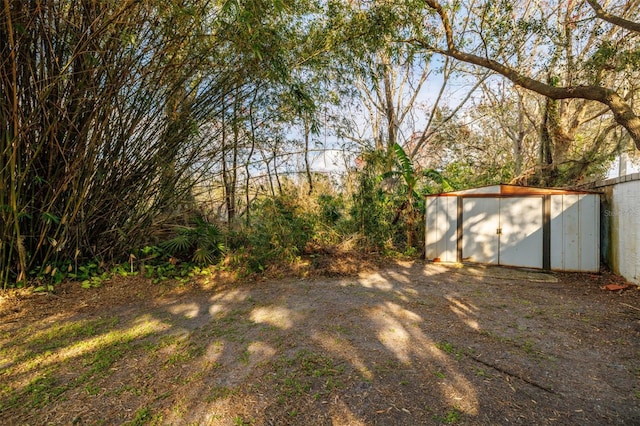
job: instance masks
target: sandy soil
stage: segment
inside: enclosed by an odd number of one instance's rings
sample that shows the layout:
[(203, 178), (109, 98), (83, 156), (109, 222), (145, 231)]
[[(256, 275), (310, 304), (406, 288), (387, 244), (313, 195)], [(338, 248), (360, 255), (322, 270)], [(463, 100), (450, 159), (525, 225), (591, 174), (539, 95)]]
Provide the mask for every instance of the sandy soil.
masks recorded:
[(613, 275), (554, 274), (493, 267), (436, 265), (419, 262), (400, 262), (353, 276), (273, 279), (243, 282), (203, 276), (186, 285), (167, 283), (157, 285), (138, 277), (113, 279), (97, 289), (82, 290), (77, 283), (64, 284), (52, 295), (13, 292), (3, 294), (0, 303), (0, 416), (3, 424), (74, 424), (349, 425), (488, 424), (589, 425), (640, 424), (640, 290), (606, 291), (600, 287), (621, 280)]

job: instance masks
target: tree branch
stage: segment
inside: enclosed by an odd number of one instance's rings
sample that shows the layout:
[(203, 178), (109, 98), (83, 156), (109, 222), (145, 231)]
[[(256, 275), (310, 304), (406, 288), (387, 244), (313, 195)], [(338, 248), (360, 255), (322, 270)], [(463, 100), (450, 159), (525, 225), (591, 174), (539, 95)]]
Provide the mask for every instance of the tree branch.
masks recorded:
[(504, 64), (488, 58), (461, 51), (456, 48), (453, 36), (453, 29), (446, 13), (441, 5), (435, 0), (425, 0), (426, 4), (437, 13), (443, 25), (446, 38), (447, 49), (441, 49), (430, 45), (422, 40), (412, 40), (419, 45), (434, 52), (451, 57), (458, 60), (476, 65), (495, 71), (513, 82), (517, 85), (552, 99), (565, 99), (576, 98), (596, 101), (606, 105), (613, 114), (617, 122), (627, 129), (637, 148), (640, 149), (640, 118), (632, 109), (622, 96), (611, 89), (598, 86), (578, 86), (556, 87), (531, 78)]
[(605, 21), (633, 32), (640, 33), (640, 23), (628, 20), (616, 15), (614, 15), (604, 10), (600, 4), (595, 0), (586, 0), (595, 12), (597, 17)]

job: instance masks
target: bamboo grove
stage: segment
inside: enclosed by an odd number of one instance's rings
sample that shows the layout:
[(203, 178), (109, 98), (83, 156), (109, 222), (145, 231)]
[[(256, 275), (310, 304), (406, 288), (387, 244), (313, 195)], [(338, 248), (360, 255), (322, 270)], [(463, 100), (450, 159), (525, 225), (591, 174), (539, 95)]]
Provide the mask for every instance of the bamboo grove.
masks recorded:
[(2, 44), (0, 75), (3, 95), (0, 99), (1, 174), (0, 179), (0, 267), (2, 282), (26, 280), (28, 272), (70, 259), (77, 264), (78, 260), (119, 256), (148, 239), (150, 230), (171, 219), (191, 196), (190, 190), (207, 166), (202, 153), (212, 149), (207, 138), (198, 137), (198, 124), (216, 117), (229, 93), (242, 96), (240, 57), (229, 54), (226, 60), (218, 56), (230, 43), (215, 36), (226, 25), (223, 19), (211, 19), (212, 14), (225, 12), (205, 2), (193, 2), (188, 6), (146, 1), (35, 1), (5, 0), (0, 30)]

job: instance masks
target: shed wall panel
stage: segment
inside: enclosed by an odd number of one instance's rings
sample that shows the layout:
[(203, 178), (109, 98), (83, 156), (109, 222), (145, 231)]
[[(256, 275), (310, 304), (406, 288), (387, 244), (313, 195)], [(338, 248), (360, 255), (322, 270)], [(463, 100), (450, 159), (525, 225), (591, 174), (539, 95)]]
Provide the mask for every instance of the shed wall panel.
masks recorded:
[[(543, 268), (546, 246), (549, 250), (549, 266), (552, 270), (571, 271), (599, 271), (599, 212), (600, 206), (598, 194), (568, 191), (543, 195), (539, 191), (526, 195), (495, 195), (491, 186), (486, 196), (479, 192), (467, 192), (457, 195), (426, 197), (426, 212), (425, 253), (428, 260), (438, 259), (444, 262), (457, 262), (458, 225), (460, 225), (463, 261), (526, 267)], [(640, 240), (636, 234), (632, 241), (618, 244), (619, 250), (633, 252), (629, 261), (636, 277), (640, 268), (637, 247)], [(546, 229), (544, 198), (549, 200), (550, 224)], [(640, 205), (640, 190), (626, 196)], [(630, 215), (618, 215), (612, 219), (618, 221), (628, 221)], [(458, 224), (458, 201), (462, 207), (461, 223)], [(627, 212), (631, 207), (620, 206), (614, 208)], [(639, 215), (633, 215), (637, 233)]]
[(428, 197), (426, 205), (426, 241), (425, 254), (426, 258), (432, 260), (436, 258), (443, 262), (456, 262), (457, 254), (457, 197)]
[(563, 195), (552, 195), (551, 200), (551, 222), (550, 226), (551, 234), (551, 250), (550, 257), (552, 270), (598, 272), (599, 266), (599, 196), (591, 194), (565, 194)]
[(640, 284), (640, 181), (636, 180), (614, 185), (610, 211), (604, 213), (609, 214), (612, 225), (611, 232), (611, 242), (614, 255), (617, 259), (617, 272), (624, 276), (627, 280)]
[(550, 266), (552, 270), (564, 270), (564, 255), (563, 216), (564, 200), (563, 195), (550, 197)]
[(427, 197), (425, 209), (425, 255), (426, 259), (432, 260), (438, 256), (437, 251), (437, 242), (438, 238), (437, 225), (437, 215), (438, 197)]
[(563, 195), (563, 213), (562, 211), (563, 221), (562, 233), (563, 239), (563, 248), (560, 256), (564, 258), (562, 270), (578, 270), (580, 261), (579, 226), (580, 218), (579, 199), (580, 195)]
[(599, 250), (600, 230), (599, 219), (600, 213), (599, 200), (599, 196), (593, 195), (582, 195), (580, 202), (580, 227), (578, 233), (580, 241), (580, 255), (581, 253), (580, 263), (575, 270), (582, 271), (598, 272), (600, 268), (600, 254)]

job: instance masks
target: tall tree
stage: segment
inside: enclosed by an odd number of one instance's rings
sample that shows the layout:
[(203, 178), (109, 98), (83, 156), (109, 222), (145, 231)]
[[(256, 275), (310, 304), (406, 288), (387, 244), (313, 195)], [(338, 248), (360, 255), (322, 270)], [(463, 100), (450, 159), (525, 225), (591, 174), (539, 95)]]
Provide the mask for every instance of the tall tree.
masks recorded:
[[(459, 3), (445, 3), (435, 0), (424, 0), (434, 20), (429, 22), (433, 34), (444, 31), (444, 40), (425, 36), (424, 27), (411, 41), (431, 52), (435, 52), (497, 72), (525, 89), (531, 90), (553, 100), (570, 99), (581, 99), (598, 102), (606, 107), (616, 121), (628, 131), (637, 146), (640, 150), (640, 116), (634, 109), (632, 100), (635, 94), (629, 92), (620, 82), (621, 71), (637, 70), (639, 52), (638, 41), (638, 1), (615, 2), (609, 5), (620, 14), (606, 12), (593, 0), (587, 8), (580, 2), (553, 2), (537, 9), (534, 2), (527, 1), (509, 2), (482, 1), (473, 3), (473, 9), (478, 17), (476, 27), (463, 31), (455, 24), (458, 13), (470, 13), (470, 8), (462, 11)], [(554, 23), (553, 14), (559, 8), (566, 10), (566, 20), (560, 23), (567, 29), (579, 28), (585, 38), (593, 34), (598, 42), (590, 51), (591, 56), (587, 62), (579, 63), (573, 62), (571, 49), (566, 50), (561, 59), (563, 66), (577, 66), (578, 70), (572, 79), (562, 84), (538, 69), (523, 68), (510, 60), (509, 49), (526, 49), (531, 46), (531, 39), (539, 38), (543, 40), (540, 44), (553, 52), (557, 46), (555, 38), (557, 34), (548, 24)], [(549, 50), (541, 49), (537, 52), (540, 57), (548, 56)], [(605, 40), (599, 36), (603, 33), (608, 35)]]
[[(0, 21), (0, 55), (0, 84), (5, 95), (0, 100), (0, 267), (3, 283), (25, 280), (29, 271), (52, 270), (51, 265), (66, 266), (89, 256), (109, 260), (128, 255), (129, 251), (154, 240), (154, 230), (180, 212), (181, 206), (193, 202), (192, 189), (211, 167), (210, 157), (220, 155), (221, 126), (216, 125), (232, 97), (239, 118), (257, 80), (266, 79), (286, 82), (286, 70), (281, 60), (288, 24), (282, 25), (282, 16), (295, 9), (294, 2), (219, 2), (208, 0), (187, 0), (182, 2), (66, 0), (42, 2), (3, 0)], [(233, 160), (244, 134), (238, 125), (226, 152), (231, 152), (234, 169), (241, 163)], [(238, 184), (233, 179), (228, 187), (235, 192)]]

